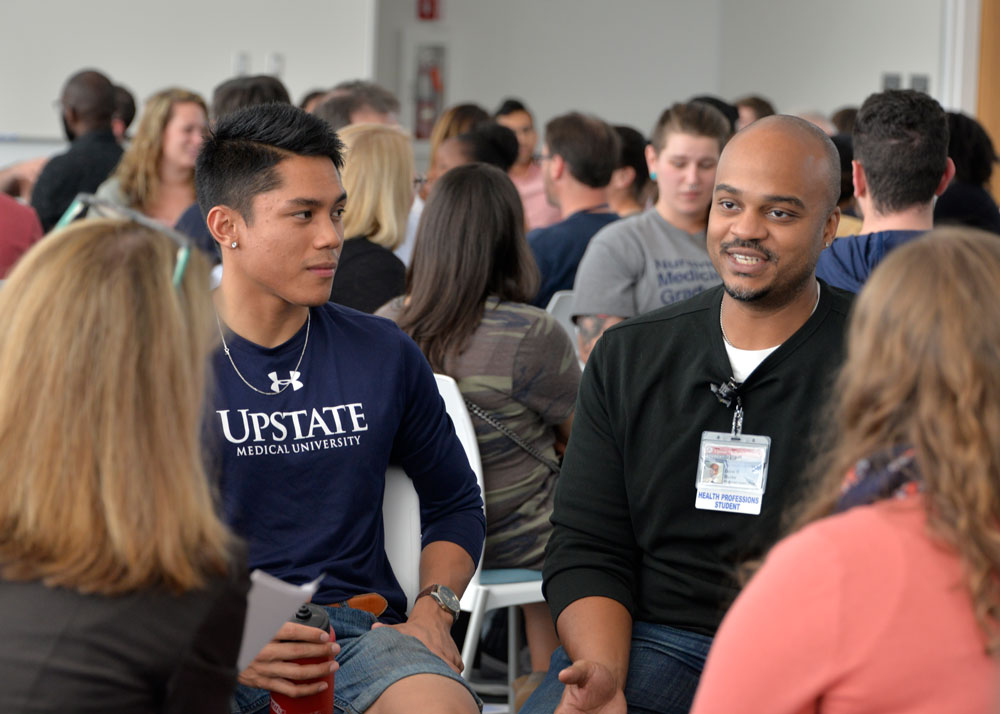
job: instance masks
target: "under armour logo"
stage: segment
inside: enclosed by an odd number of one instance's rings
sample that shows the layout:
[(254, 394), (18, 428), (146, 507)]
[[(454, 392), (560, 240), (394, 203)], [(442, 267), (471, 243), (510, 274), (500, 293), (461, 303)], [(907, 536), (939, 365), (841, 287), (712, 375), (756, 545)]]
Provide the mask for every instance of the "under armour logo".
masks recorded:
[(294, 392), (299, 390), (305, 385), (299, 380), (300, 372), (296, 371), (289, 371), (290, 378), (286, 380), (278, 379), (277, 372), (272, 372), (267, 375), (271, 380), (271, 390), (276, 393), (291, 384)]

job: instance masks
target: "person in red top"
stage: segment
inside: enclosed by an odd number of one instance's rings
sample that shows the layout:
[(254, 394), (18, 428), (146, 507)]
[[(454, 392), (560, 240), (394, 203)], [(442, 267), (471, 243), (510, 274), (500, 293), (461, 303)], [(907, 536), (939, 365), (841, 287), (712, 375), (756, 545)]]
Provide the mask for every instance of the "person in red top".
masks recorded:
[(30, 206), (23, 205), (10, 196), (0, 193), (0, 278), (6, 278), (7, 274), (23, 253), (43, 236), (42, 226), (36, 213)]
[(995, 297), (1000, 291), (1000, 244), (994, 235), (971, 229), (937, 230), (893, 251), (871, 277), (855, 304), (828, 454), (817, 463), (818, 485), (799, 522), (806, 525), (776, 546), (726, 616), (712, 646), (692, 710), (693, 714), (798, 714), (802, 713), (969, 714), (997, 711), (1000, 640), (1000, 430), (1000, 373), (995, 364), (1000, 345), (1000, 316)]

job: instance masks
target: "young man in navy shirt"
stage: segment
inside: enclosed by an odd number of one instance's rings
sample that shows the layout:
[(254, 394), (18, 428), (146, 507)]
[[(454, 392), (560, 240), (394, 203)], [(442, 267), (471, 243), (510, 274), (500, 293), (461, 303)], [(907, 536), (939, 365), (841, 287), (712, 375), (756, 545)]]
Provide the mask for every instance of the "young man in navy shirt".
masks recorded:
[(817, 263), (816, 274), (830, 285), (857, 293), (879, 262), (894, 248), (918, 237), (933, 228), (935, 199), (946, 190), (955, 173), (954, 162), (948, 157), (949, 129), (947, 115), (937, 101), (925, 94), (914, 90), (889, 90), (868, 96), (859, 110), (853, 134), (854, 161), (852, 166), (855, 197), (863, 215), (863, 222), (859, 233), (837, 239), (823, 251)]
[[(232, 711), (253, 712), (268, 709), (269, 690), (297, 696), (311, 695), (326, 685), (303, 683), (339, 667), (334, 700), (338, 711), (476, 712), (478, 700), (459, 675), (463, 663), (450, 635), (459, 597), (474, 571), (486, 530), (478, 486), (439, 396), (433, 374), (415, 344), (388, 321), (328, 303), (343, 239), (341, 219), (347, 199), (340, 178), (342, 144), (324, 122), (286, 104), (250, 107), (223, 118), (206, 141), (197, 164), (197, 197), (212, 235), (222, 248), (224, 275), (215, 296), (222, 347), (215, 357), (216, 391), (212, 421), (223, 506), (232, 529), (247, 541), (250, 565), (297, 584), (325, 575), (313, 602), (327, 606), (338, 642), (316, 629), (287, 623), (241, 675)], [(381, 509), (385, 470), (390, 461), (403, 465), (420, 496), (422, 524), (421, 591), (407, 619), (406, 600), (385, 556)], [(319, 664), (299, 665), (290, 661), (305, 657), (331, 658)]]

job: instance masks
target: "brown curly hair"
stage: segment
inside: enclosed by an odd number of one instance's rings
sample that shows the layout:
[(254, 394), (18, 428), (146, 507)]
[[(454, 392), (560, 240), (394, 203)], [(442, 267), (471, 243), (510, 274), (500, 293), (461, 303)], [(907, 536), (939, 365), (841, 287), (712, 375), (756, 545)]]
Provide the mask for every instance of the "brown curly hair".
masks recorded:
[(966, 581), (978, 623), (986, 635), (990, 654), (1000, 654), (1000, 368), (1000, 316), (996, 301), (1000, 291), (1000, 242), (995, 235), (968, 228), (947, 228), (934, 231), (892, 252), (872, 275), (855, 304), (848, 335), (848, 354), (836, 384), (831, 431), (816, 470), (820, 478), (814, 496), (805, 503), (796, 521), (797, 528), (833, 512), (845, 475), (859, 460), (894, 446), (912, 445), (922, 478), (929, 531), (957, 552), (963, 564)]

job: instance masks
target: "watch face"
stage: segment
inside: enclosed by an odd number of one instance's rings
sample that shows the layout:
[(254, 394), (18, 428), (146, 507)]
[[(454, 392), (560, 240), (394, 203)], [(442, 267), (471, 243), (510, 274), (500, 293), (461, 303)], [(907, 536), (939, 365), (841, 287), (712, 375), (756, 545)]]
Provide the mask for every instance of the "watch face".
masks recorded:
[(445, 586), (439, 586), (437, 590), (437, 594), (441, 600), (438, 600), (454, 613), (458, 613), (460, 610), (460, 602), (455, 593), (449, 588)]

